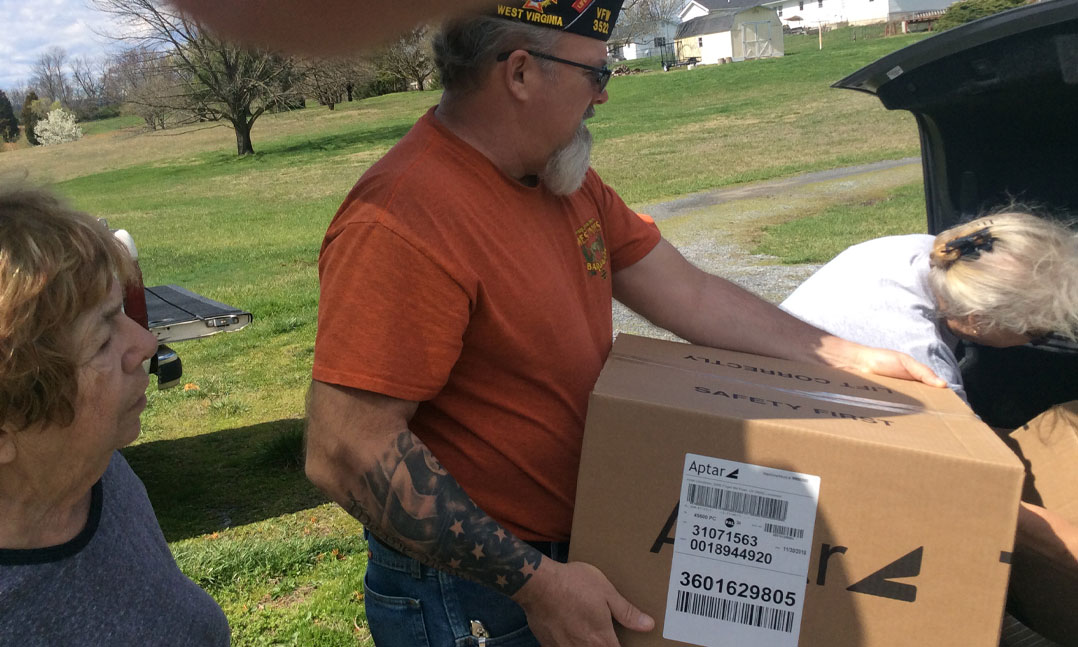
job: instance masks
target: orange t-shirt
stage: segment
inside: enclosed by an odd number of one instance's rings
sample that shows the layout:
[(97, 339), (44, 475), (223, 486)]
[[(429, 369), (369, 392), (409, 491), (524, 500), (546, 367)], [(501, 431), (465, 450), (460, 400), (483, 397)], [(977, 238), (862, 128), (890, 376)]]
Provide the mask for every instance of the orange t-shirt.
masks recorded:
[(587, 399), (612, 345), (611, 274), (642, 259), (661, 239), (654, 223), (637, 215), (590, 169), (582, 188), (569, 196), (555, 196), (542, 186), (528, 187), (505, 175), (483, 155), (447, 130), (430, 110), (353, 188), (328, 229), (319, 260), (321, 291), (313, 377), (320, 381), (362, 389), (421, 403), (409, 426), (482, 509), (524, 540), (566, 540), (569, 536)]

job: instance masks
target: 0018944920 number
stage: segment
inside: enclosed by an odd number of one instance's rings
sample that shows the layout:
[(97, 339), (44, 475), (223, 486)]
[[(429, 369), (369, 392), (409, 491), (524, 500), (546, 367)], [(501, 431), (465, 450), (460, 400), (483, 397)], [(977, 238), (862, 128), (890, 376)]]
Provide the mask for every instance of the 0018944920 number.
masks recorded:
[(773, 559), (771, 553), (744, 548), (738, 548), (725, 544), (693, 538), (689, 542), (689, 547), (692, 551), (726, 557), (730, 557), (754, 563), (771, 564)]

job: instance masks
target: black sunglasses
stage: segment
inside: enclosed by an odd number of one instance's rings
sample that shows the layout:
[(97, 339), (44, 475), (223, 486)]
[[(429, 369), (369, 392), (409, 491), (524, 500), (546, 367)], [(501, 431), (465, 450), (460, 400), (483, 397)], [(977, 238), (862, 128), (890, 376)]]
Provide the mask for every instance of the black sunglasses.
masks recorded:
[[(594, 75), (594, 80), (598, 88), (599, 93), (603, 92), (612, 75), (612, 70), (605, 65), (601, 68), (577, 62), (530, 50), (523, 50), (535, 57), (580, 68), (587, 70)], [(499, 62), (505, 62), (514, 50), (500, 53), (496, 59)]]

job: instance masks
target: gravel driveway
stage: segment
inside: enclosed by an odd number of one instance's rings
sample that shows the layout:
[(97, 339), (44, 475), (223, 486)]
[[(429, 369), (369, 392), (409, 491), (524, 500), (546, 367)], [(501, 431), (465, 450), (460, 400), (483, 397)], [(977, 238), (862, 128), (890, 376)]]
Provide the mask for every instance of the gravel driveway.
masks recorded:
[[(820, 266), (812, 264), (794, 265), (778, 265), (774, 257), (750, 254), (746, 249), (749, 235), (759, 224), (803, 211), (808, 203), (813, 205), (857, 202), (915, 181), (921, 177), (919, 158), (908, 158), (808, 174), (695, 194), (667, 202), (633, 206), (637, 211), (651, 215), (657, 222), (664, 235), (689, 261), (711, 273), (728, 279), (773, 302), (779, 302)], [(673, 334), (652, 325), (615, 300), (613, 318), (615, 331), (668, 339), (678, 339)]]

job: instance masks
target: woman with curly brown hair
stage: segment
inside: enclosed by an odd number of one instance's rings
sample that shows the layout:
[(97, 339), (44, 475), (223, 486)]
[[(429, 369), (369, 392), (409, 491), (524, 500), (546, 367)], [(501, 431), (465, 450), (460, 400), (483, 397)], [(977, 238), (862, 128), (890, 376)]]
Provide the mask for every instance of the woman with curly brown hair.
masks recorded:
[(123, 313), (121, 290), (134, 269), (127, 251), (96, 218), (71, 209), (46, 192), (30, 189), (0, 190), (0, 610), (0, 645), (229, 645), (228, 622), (214, 600), (177, 569), (143, 486), (117, 450), (138, 437), (148, 378), (144, 363), (156, 352), (156, 338)]

